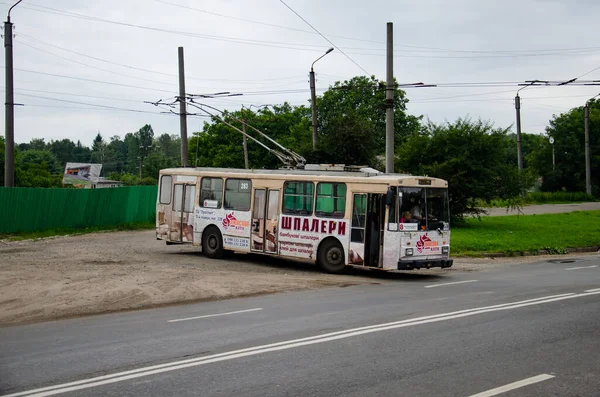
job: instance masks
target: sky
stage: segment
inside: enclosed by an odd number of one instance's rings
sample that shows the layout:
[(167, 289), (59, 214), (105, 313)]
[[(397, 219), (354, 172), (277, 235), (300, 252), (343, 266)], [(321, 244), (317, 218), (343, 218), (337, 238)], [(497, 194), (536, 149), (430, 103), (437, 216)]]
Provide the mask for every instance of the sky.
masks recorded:
[[(407, 112), (440, 123), (466, 117), (491, 121), (497, 127), (515, 129), (514, 98), (520, 84), (528, 80), (566, 81), (576, 77), (581, 81), (600, 80), (600, 47), (597, 43), (597, 17), (600, 13), (600, 2), (593, 0), (507, 0), (500, 2), (473, 0), (433, 1), (283, 0), (112, 0), (92, 1), (70, 0), (24, 0), (10, 12), (14, 28), (14, 102), (25, 105), (15, 107), (15, 142), (28, 142), (33, 138), (43, 138), (47, 141), (68, 138), (89, 146), (98, 132), (106, 139), (135, 131), (149, 123), (156, 134), (179, 134), (179, 118), (144, 101), (171, 100), (178, 94), (178, 47), (184, 47), (187, 94), (235, 93), (244, 95), (205, 99), (205, 103), (220, 109), (238, 110), (243, 106), (287, 103), (310, 106), (309, 72), (312, 63), (332, 46), (336, 49), (315, 63), (317, 94), (322, 94), (330, 85), (360, 75), (373, 75), (384, 81), (386, 74), (386, 23), (394, 23), (394, 76), (400, 84), (420, 82), (438, 87), (407, 88)], [(551, 118), (583, 103), (600, 92), (600, 86), (567, 85), (525, 88), (520, 91), (522, 132), (543, 134)], [(188, 132), (199, 131), (207, 118), (188, 117)], [(14, 1), (0, 2), (0, 11), (5, 15)]]

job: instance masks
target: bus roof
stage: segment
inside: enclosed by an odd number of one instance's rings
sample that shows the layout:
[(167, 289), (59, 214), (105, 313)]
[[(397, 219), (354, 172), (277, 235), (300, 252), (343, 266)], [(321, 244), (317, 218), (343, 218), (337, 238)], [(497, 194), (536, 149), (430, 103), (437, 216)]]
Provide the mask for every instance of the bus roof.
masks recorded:
[(375, 170), (365, 168), (361, 169), (367, 171), (328, 171), (293, 169), (247, 169), (200, 167), (183, 167), (181, 168), (174, 168), (164, 169), (160, 171), (161, 175), (210, 176), (246, 178), (282, 179), (290, 179), (324, 181), (338, 181), (362, 183), (379, 183), (391, 185), (399, 185), (441, 187), (448, 187), (447, 181), (439, 178), (424, 176), (415, 176), (407, 174), (396, 174), (376, 173)]

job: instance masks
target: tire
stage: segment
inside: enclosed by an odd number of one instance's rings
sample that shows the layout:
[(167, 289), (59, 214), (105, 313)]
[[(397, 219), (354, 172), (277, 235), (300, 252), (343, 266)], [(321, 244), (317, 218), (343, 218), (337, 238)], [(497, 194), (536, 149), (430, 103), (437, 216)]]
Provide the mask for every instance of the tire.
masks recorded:
[(210, 226), (204, 230), (202, 237), (202, 251), (207, 257), (215, 259), (219, 259), (223, 257), (224, 253), (222, 237), (220, 231), (215, 226)]
[(344, 257), (344, 251), (342, 245), (336, 240), (332, 239), (324, 242), (319, 249), (318, 254), (318, 264), (321, 269), (328, 273), (341, 273), (346, 269)]

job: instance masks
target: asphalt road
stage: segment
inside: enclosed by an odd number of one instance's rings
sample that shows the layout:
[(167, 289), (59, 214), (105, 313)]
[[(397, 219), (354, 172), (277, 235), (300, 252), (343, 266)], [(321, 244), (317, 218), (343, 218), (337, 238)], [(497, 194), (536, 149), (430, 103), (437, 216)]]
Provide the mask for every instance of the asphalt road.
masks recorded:
[(522, 214), (526, 215), (541, 214), (565, 213), (577, 211), (593, 211), (600, 210), (600, 202), (584, 202), (582, 203), (552, 204), (531, 205), (523, 206), (520, 211), (516, 210), (508, 210), (505, 208), (485, 208), (485, 209), (489, 216), (498, 216), (517, 215)]
[(404, 274), (373, 277), (378, 284), (279, 294), (19, 326), (0, 329), (0, 395), (25, 396), (67, 395), (72, 396), (381, 396), (596, 396), (600, 395), (600, 255), (586, 255), (513, 266), (499, 266), (478, 272), (456, 272), (442, 275)]

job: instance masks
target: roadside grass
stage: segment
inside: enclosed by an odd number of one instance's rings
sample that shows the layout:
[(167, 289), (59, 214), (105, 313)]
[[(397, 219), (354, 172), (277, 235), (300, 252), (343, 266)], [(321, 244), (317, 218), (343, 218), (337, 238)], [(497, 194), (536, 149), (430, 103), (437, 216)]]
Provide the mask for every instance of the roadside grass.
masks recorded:
[(451, 251), (451, 256), (480, 256), (489, 253), (504, 253), (508, 255), (536, 254), (540, 250), (546, 250), (551, 254), (561, 254), (566, 253), (568, 248), (585, 247), (600, 247), (600, 211), (581, 211), (568, 213), (535, 215), (519, 215), (496, 217), (483, 217), (479, 220), (474, 218), (467, 219), (462, 223), (452, 228)]
[(67, 228), (51, 229), (42, 231), (28, 232), (9, 234), (0, 234), (0, 240), (17, 241), (53, 237), (58, 236), (75, 235), (79, 235), (97, 232), (124, 231), (129, 231), (147, 229), (155, 229), (155, 221), (148, 221), (146, 222), (142, 222), (131, 224), (82, 228)]

